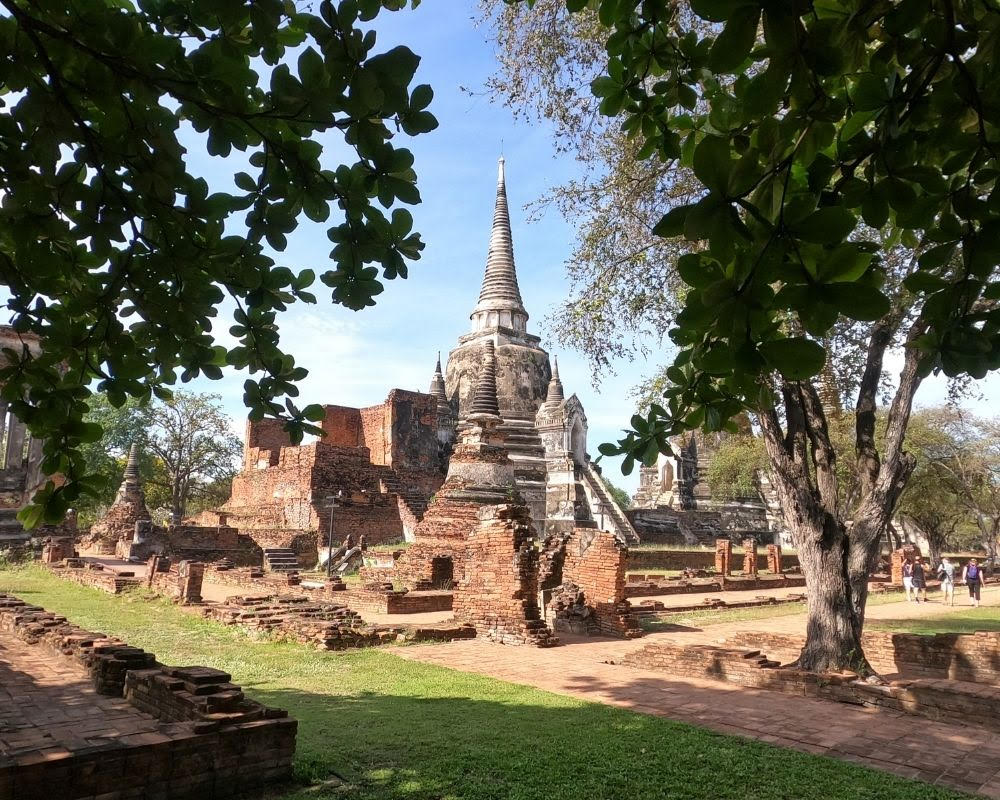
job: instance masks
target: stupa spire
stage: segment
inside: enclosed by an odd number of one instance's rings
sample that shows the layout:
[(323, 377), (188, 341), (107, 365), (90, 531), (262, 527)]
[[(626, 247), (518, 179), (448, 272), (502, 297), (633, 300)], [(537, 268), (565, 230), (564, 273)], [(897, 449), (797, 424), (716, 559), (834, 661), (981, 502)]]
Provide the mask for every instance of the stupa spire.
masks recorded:
[(440, 352), (438, 352), (437, 360), (435, 370), (430, 384), (429, 393), (440, 401), (447, 401), (446, 389), (441, 367), (440, 356)]
[(564, 400), (564, 390), (559, 376), (557, 359), (554, 355), (551, 378), (547, 388), (546, 403), (558, 404)]
[(475, 329), (501, 326), (523, 331), (528, 315), (524, 308), (518, 285), (513, 250), (505, 183), (505, 159), (501, 156), (498, 163), (498, 180), (495, 207), (486, 266), (478, 303), (472, 314)]
[(495, 349), (492, 340), (487, 340), (484, 347), (485, 351), (485, 357), (478, 378), (470, 409), (470, 417), (478, 415), (500, 416), (497, 394)]

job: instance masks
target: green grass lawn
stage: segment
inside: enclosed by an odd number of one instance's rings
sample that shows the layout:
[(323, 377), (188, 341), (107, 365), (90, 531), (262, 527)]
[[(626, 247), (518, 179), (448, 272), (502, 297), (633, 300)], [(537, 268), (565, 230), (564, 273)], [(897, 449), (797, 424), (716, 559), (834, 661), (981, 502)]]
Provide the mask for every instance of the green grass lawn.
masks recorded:
[[(64, 615), (83, 627), (114, 634), (155, 653), (162, 662), (175, 665), (203, 664), (226, 670), (257, 700), (288, 709), (300, 723), (295, 768), (300, 787), (283, 796), (288, 800), (320, 798), (435, 800), (591, 800), (619, 798), (660, 798), (675, 800), (937, 800), (963, 797), (952, 791), (908, 781), (846, 763), (709, 732), (683, 724), (398, 658), (389, 648), (332, 654), (297, 645), (257, 640), (163, 602), (113, 596), (55, 578), (39, 567), (0, 572), (0, 589)], [(306, 784), (340, 776), (345, 783), (316, 790)]]
[[(936, 616), (917, 619), (890, 619), (872, 620), (867, 623), (868, 629), (924, 634), (947, 633), (972, 633), (978, 631), (1000, 631), (1000, 610), (996, 606), (990, 607), (981, 606), (977, 608), (969, 608)], [(960, 598), (956, 591), (956, 605), (967, 603), (965, 596)], [(959, 591), (965, 587), (958, 587)]]

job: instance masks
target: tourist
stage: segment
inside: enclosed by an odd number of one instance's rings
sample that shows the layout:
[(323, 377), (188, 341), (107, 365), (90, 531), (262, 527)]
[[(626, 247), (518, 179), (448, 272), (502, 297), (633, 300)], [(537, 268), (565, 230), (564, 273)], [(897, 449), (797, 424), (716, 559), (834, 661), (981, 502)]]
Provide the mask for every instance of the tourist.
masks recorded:
[(911, 576), (911, 584), (916, 602), (927, 602), (926, 583), (925, 569), (921, 557), (917, 556), (912, 563)]
[(971, 558), (963, 570), (963, 580), (966, 584), (968, 588), (970, 598), (970, 602), (973, 607), (979, 607), (981, 598), (981, 588), (983, 581), (982, 569), (978, 564), (977, 559)]
[(911, 597), (913, 593), (913, 581), (912, 577), (913, 573), (913, 561), (908, 557), (904, 559), (902, 566), (903, 585), (907, 601), (915, 599), (915, 595)]
[(937, 576), (940, 581), (941, 589), (944, 596), (944, 602), (954, 605), (955, 576), (956, 566), (947, 557), (943, 557), (937, 571)]

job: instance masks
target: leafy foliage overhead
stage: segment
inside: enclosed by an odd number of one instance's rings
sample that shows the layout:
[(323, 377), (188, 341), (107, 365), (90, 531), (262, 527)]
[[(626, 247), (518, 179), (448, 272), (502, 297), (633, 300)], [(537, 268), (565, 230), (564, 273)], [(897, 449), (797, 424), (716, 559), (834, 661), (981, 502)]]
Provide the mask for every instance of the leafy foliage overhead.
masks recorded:
[[(391, 144), (399, 130), (411, 136), (432, 130), (438, 124), (427, 109), (433, 95), (429, 85), (410, 86), (420, 59), (405, 46), (377, 53), (375, 32), (361, 28), (383, 9), (400, 9), (407, 0), (321, 0), (300, 11), (293, 0), (136, 0), (0, 1), (0, 277), (16, 331), (42, 337), (43, 354), (8, 350), (1, 394), (36, 437), (46, 440), (43, 469), (69, 478), (64, 487), (47, 486), (21, 517), (26, 524), (56, 518), (100, 478), (87, 474), (81, 446), (101, 437), (100, 426), (83, 421), (91, 390), (106, 393), (113, 405), (167, 394), (166, 386), (202, 375), (218, 379), (224, 366), (246, 368), (245, 399), (252, 417), (285, 416), (296, 441), (321, 414), (317, 407), (298, 408), (290, 399), (305, 371), (280, 349), (275, 315), (295, 302), (313, 302), (314, 269), (289, 268), (274, 260), (303, 217), (326, 226), (332, 264), (318, 274), (335, 302), (356, 310), (372, 305), (385, 280), (403, 276), (424, 247), (403, 204), (419, 203), (411, 152)], [(234, 175), (234, 191), (213, 191), (182, 143), (193, 141), (221, 159), (238, 151), (248, 166)], [(235, 305), (232, 348), (217, 344), (217, 313), (224, 302)], [(323, 155), (328, 137), (337, 153), (350, 152), (354, 163), (332, 163)]]
[(994, 71), (1000, 52), (1000, 16), (990, 4), (974, 0), (910, 0), (901, 3), (840, 0), (783, 3), (752, 0), (692, 0), (690, 8), (714, 29), (707, 36), (673, 27), (674, 4), (663, 0), (567, 0), (568, 9), (596, 8), (601, 22), (610, 28), (607, 71), (591, 85), (606, 115), (623, 115), (623, 129), (638, 143), (640, 156), (690, 167), (704, 189), (697, 201), (670, 210), (654, 228), (661, 237), (683, 237), (697, 247), (678, 261), (678, 272), (690, 289), (670, 335), (680, 352), (670, 370), (666, 407), (657, 406), (613, 451), (650, 462), (671, 434), (695, 427), (720, 430), (740, 411), (773, 408), (770, 374), (795, 382), (820, 374), (827, 356), (823, 341), (840, 318), (873, 323), (890, 313), (880, 253), (898, 242), (919, 252), (918, 266), (906, 280), (907, 308), (916, 313), (918, 333), (909, 344), (922, 353), (918, 372), (979, 377), (1000, 366), (1000, 282), (1000, 192), (997, 159), (1000, 94)]

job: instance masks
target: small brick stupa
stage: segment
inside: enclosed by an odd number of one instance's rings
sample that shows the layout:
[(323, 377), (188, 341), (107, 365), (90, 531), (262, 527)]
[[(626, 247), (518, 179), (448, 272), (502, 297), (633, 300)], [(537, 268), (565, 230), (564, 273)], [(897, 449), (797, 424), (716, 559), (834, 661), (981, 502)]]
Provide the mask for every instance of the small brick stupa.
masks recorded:
[(139, 452), (138, 445), (133, 443), (130, 450), (122, 484), (113, 503), (103, 517), (92, 525), (88, 535), (82, 543), (84, 548), (103, 553), (114, 553), (119, 541), (132, 542), (137, 522), (146, 523), (151, 522), (151, 516), (146, 506), (144, 493), (139, 472)]

